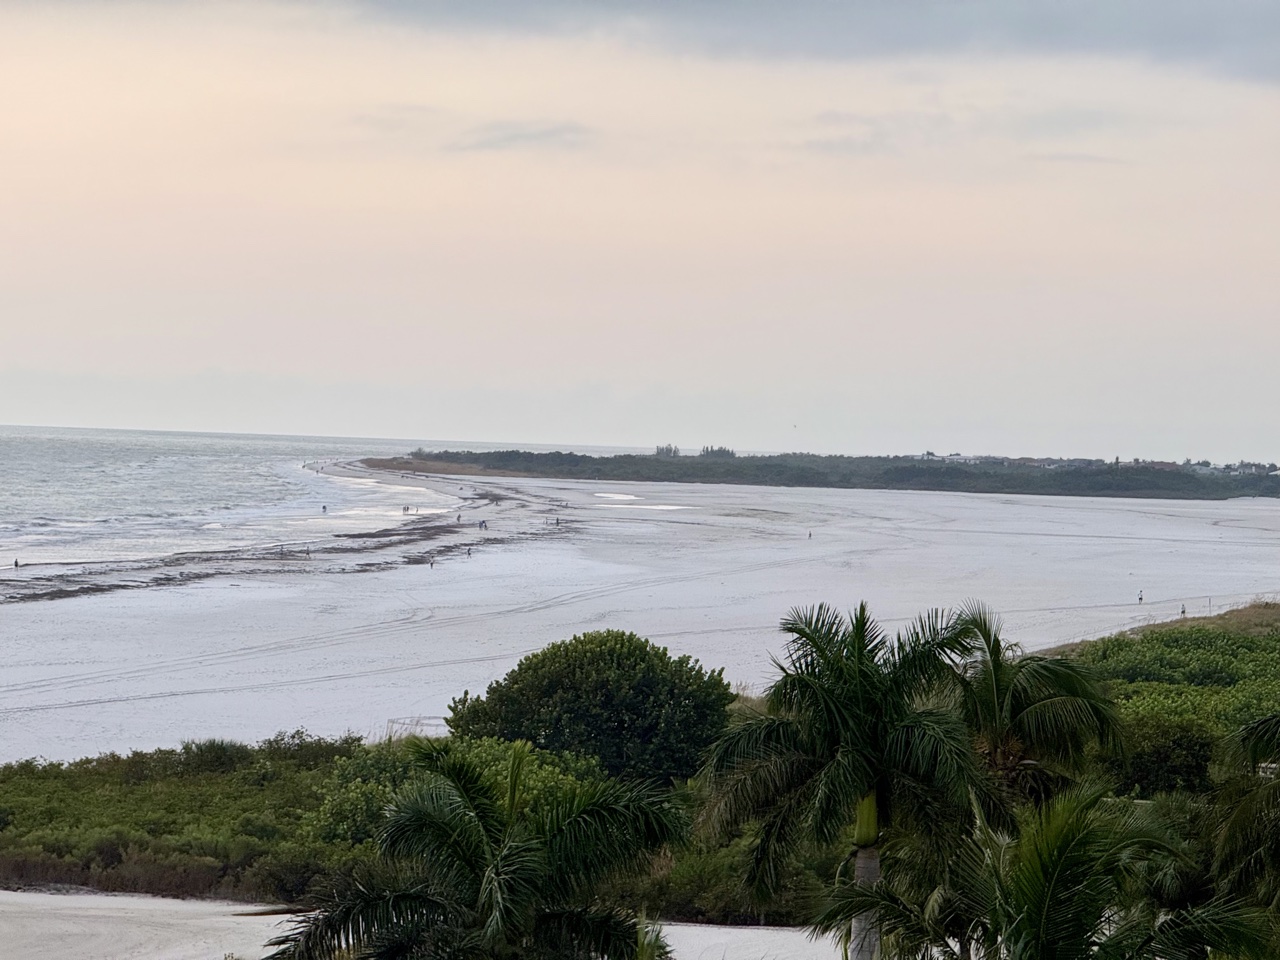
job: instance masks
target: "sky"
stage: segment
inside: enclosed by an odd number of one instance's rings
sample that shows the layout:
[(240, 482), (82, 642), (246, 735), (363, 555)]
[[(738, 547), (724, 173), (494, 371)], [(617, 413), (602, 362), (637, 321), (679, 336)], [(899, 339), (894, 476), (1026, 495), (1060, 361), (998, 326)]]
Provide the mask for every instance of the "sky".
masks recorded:
[(676, 0), (575, 2), (33, 2), (5, 0), (0, 22), (0, 423), (648, 446), (657, 444), (852, 453), (951, 452), (1229, 461), (1280, 458), (1275, 370), (1280, 330), (1280, 5), (1254, 0), (1103, 3)]

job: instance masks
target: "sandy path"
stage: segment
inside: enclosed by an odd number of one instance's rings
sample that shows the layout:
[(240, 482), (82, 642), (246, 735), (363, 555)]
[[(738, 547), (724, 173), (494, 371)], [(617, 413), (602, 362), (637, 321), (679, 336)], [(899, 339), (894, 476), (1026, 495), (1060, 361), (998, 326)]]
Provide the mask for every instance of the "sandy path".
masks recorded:
[(0, 891), (0, 954), (13, 960), (184, 960), (222, 960), (228, 953), (247, 960), (256, 960), (264, 954), (263, 944), (276, 934), (280, 916), (246, 916), (246, 905), (221, 902), (183, 901), (131, 896), (35, 893)]
[[(282, 917), (248, 914), (244, 904), (85, 894), (58, 894), (0, 891), (0, 955), (15, 960), (222, 960), (228, 953), (244, 960), (258, 960), (264, 953), (263, 943), (278, 932)], [(735, 928), (674, 924), (664, 930), (677, 960), (834, 960), (837, 952), (829, 942), (811, 942), (802, 932), (777, 928)]]

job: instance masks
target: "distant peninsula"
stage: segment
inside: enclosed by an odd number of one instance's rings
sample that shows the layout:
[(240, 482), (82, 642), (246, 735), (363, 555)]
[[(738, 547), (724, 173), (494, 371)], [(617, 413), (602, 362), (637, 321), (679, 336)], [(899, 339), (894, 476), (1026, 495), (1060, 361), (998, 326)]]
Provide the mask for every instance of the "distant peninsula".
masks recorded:
[(952, 455), (853, 456), (805, 454), (741, 455), (725, 447), (704, 447), (698, 454), (684, 454), (675, 446), (662, 446), (652, 454), (597, 456), (565, 452), (416, 450), (401, 458), (363, 460), (367, 467), (402, 472), (613, 481), (719, 483), (771, 486), (911, 490), (978, 493), (1220, 500), (1238, 497), (1280, 497), (1280, 475), (1275, 464), (1243, 462), (1229, 465), (1130, 460), (1047, 459)]

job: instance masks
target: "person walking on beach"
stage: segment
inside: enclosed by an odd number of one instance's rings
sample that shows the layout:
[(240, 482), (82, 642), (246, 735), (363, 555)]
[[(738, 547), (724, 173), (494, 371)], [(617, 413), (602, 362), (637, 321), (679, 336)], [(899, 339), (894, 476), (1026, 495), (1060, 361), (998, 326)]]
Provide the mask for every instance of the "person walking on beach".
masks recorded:
[(1138, 594), (1138, 603), (1141, 604), (1144, 602), (1143, 591), (1140, 590)]
[(1180, 615), (1185, 618), (1186, 614), (1186, 608), (1185, 603), (1181, 605)]

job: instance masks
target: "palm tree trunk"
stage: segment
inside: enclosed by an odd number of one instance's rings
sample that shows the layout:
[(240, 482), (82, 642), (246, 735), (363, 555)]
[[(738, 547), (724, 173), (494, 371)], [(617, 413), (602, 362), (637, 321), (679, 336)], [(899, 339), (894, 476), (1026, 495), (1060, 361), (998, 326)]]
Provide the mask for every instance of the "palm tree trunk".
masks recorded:
[[(849, 956), (850, 960), (875, 960), (879, 945), (879, 930), (871, 917), (866, 915), (854, 918)], [(868, 886), (877, 883), (881, 878), (880, 863), (880, 855), (878, 846), (860, 847), (856, 855), (854, 867), (854, 879), (856, 884)]]
[[(859, 802), (853, 840), (858, 847), (854, 864), (854, 882), (861, 886), (869, 886), (879, 882), (881, 875), (880, 865), (878, 808), (876, 792), (872, 790)], [(855, 918), (852, 925), (849, 960), (875, 960), (879, 944), (879, 931), (873, 920), (867, 916)]]

